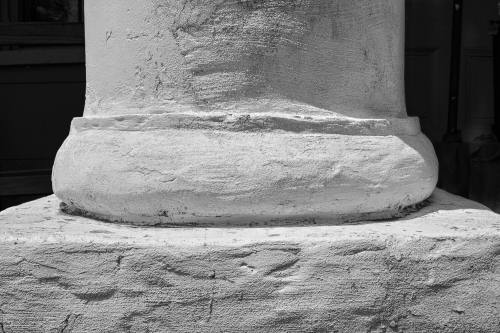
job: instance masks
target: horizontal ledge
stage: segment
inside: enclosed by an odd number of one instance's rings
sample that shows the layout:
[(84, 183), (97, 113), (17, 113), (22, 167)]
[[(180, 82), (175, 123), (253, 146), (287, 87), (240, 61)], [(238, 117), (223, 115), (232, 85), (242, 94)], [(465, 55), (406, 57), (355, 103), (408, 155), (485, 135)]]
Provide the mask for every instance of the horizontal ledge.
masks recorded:
[(168, 114), (154, 114), (109, 116), (103, 117), (87, 117), (75, 118), (72, 123), (72, 132), (80, 132), (90, 130), (139, 131), (148, 131), (172, 129), (184, 129), (215, 130), (237, 132), (261, 132), (280, 131), (296, 133), (308, 133), (371, 136), (404, 135), (418, 135), (421, 131), (418, 117), (378, 119), (361, 119), (345, 117), (306, 116), (279, 114), (255, 114), (191, 113), (170, 113)]
[(0, 213), (0, 289), (3, 295), (1, 318), (7, 332), (32, 332), (61, 330), (77, 332), (103, 331), (103, 327), (134, 327), (137, 332), (143, 327), (167, 327), (164, 331), (191, 332), (321, 332), (381, 332), (388, 326), (387, 332), (443, 332), (444, 327), (450, 332), (499, 332), (498, 311), (498, 292), (500, 285), (494, 266), (499, 260), (500, 232), (498, 225), (500, 218), (480, 205), (437, 190), (428, 206), (406, 218), (376, 223), (336, 226), (312, 226), (261, 228), (189, 228), (169, 229), (123, 226), (64, 214), (58, 209), (59, 201), (53, 195)]
[(264, 244), (300, 243), (315, 244), (322, 241), (327, 243), (339, 241), (344, 242), (349, 239), (402, 239), (405, 243), (410, 239), (419, 239), (426, 238), (440, 240), (444, 238), (455, 239), (500, 239), (500, 231), (497, 226), (500, 221), (500, 217), (481, 204), (446, 192), (437, 188), (428, 200), (427, 205), (403, 218), (375, 221), (366, 220), (355, 223), (338, 225), (334, 224), (312, 225), (265, 226), (250, 228), (245, 226), (225, 228), (188, 227), (182, 228), (163, 228), (151, 226), (134, 226), (105, 222), (85, 217), (66, 214), (60, 210), (60, 200), (53, 195), (0, 212), (0, 221), (4, 226), (0, 233), (0, 243), (16, 242), (32, 244), (60, 244), (64, 242), (73, 246), (84, 243), (96, 245), (121, 244), (129, 243), (138, 246), (160, 247), (165, 248), (165, 243), (173, 247), (206, 249), (206, 245), (222, 248), (244, 247), (254, 244)]

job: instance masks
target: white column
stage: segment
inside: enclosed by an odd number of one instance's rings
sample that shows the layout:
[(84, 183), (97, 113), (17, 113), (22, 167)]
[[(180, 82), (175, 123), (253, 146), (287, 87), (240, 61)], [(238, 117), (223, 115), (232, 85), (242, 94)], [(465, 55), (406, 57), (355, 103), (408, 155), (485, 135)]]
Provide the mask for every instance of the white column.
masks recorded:
[(87, 56), (87, 98), (84, 116), (73, 121), (71, 133), (59, 152), (54, 166), (53, 181), (55, 193), (68, 207), (99, 218), (143, 224), (223, 224), (260, 222), (337, 221), (394, 216), (407, 206), (419, 203), (433, 192), (437, 178), (437, 163), (432, 146), (420, 130), (418, 119), (407, 117), (404, 100), (404, 0), (207, 1), (87, 0), (85, 4)]

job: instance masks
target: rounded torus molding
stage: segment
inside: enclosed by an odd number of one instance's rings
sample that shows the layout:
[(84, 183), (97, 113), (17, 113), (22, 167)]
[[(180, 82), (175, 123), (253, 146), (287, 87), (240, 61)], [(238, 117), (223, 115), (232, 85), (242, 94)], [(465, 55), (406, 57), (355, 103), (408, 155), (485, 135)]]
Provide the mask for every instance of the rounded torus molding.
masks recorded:
[(353, 220), (396, 216), (405, 208), (425, 200), (433, 192), (437, 179), (437, 161), (431, 144), (421, 132), (418, 119), (406, 117), (403, 86), (404, 2), (399, 0), (224, 1), (90, 0), (85, 2), (87, 55), (87, 98), (84, 116), (73, 121), (71, 133), (57, 155), (53, 173), (54, 191), (68, 209), (107, 220), (156, 225), (221, 225), (259, 223), (341, 223)]
[[(343, 221), (356, 219), (389, 217), (399, 213), (402, 208), (420, 202), (432, 193), (436, 180), (436, 163), (431, 143), (420, 133), (415, 119), (403, 119), (369, 121), (340, 119), (301, 119), (272, 116), (190, 116), (176, 115), (147, 115), (76, 119), (69, 137), (60, 150), (54, 168), (54, 186), (56, 193), (65, 203), (100, 218), (144, 224), (164, 224), (177, 225), (198, 223), (229, 224)], [(347, 127), (355, 134), (344, 134)]]

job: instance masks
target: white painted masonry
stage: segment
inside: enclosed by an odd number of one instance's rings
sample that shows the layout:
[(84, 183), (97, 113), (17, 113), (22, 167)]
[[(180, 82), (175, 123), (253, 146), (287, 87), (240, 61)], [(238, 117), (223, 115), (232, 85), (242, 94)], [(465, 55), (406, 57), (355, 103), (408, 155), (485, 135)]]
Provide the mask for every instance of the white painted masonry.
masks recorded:
[(103, 219), (141, 224), (188, 225), (248, 224), (269, 221), (287, 223), (313, 219), (341, 222), (398, 215), (403, 208), (420, 203), (431, 194), (437, 181), (437, 164), (432, 145), (420, 131), (418, 120), (406, 116), (404, 97), (404, 1), (398, 0), (205, 1), (173, 0), (89, 0), (85, 2), (87, 57), (87, 97), (84, 117), (75, 119), (69, 137), (59, 151), (54, 167), (53, 185), (56, 195), (72, 210)]
[(88, 91), (84, 116), (73, 121), (70, 134), (58, 153), (53, 174), (55, 195), (0, 212), (0, 333), (35, 332), (81, 333), (94, 332), (286, 332), (387, 333), (500, 332), (499, 311), (500, 217), (479, 204), (436, 190), (437, 162), (432, 145), (421, 132), (418, 119), (406, 117), (403, 87), (404, 0), (86, 0), (87, 66)]
[(224, 332), (259, 332), (282, 333), (294, 332), (387, 333), (500, 332), (499, 311), (500, 217), (483, 206), (438, 190), (421, 210), (406, 217), (389, 221), (338, 225), (298, 225), (282, 227), (176, 228), (136, 227), (68, 215), (59, 210), (59, 199), (53, 196), (10, 209), (0, 214), (0, 324), (7, 333), (46, 332), (86, 333), (91, 332)]

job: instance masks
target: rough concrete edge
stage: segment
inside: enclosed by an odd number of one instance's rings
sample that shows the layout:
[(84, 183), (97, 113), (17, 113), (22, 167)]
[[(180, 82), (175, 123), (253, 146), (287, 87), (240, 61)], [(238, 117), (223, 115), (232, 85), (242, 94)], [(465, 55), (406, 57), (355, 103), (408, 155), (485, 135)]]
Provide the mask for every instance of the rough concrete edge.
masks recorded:
[(98, 116), (74, 118), (71, 127), (73, 132), (79, 132), (89, 130), (149, 131), (150, 130), (181, 129), (219, 130), (236, 132), (240, 131), (253, 132), (280, 131), (296, 133), (308, 133), (374, 136), (399, 135), (416, 135), (420, 133), (420, 125), (418, 117), (377, 119), (361, 119), (346, 117), (309, 116), (299, 115), (295, 116), (284, 114), (271, 113), (239, 114), (218, 113), (214, 112), (205, 114), (195, 113), (136, 114), (105, 116)]

